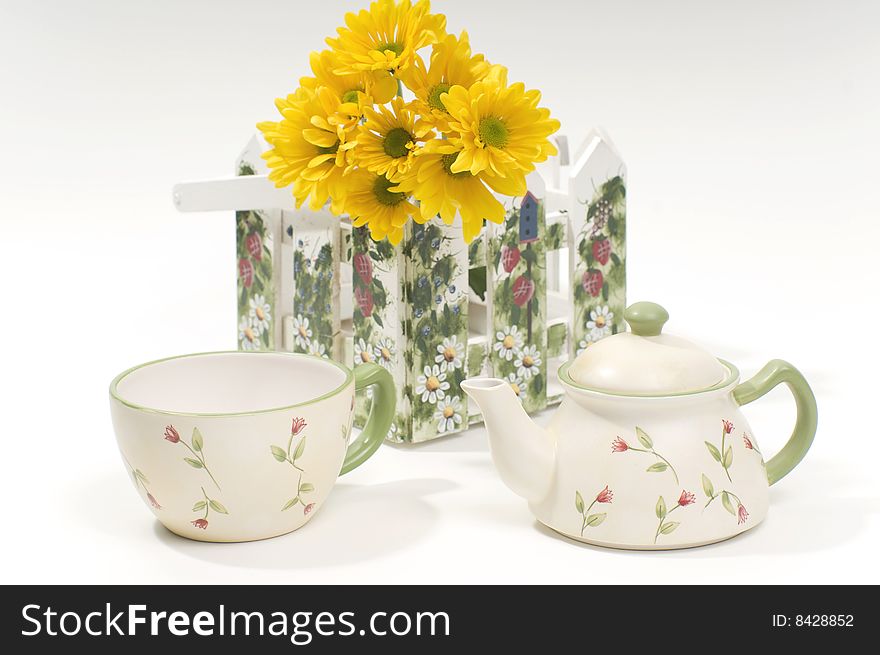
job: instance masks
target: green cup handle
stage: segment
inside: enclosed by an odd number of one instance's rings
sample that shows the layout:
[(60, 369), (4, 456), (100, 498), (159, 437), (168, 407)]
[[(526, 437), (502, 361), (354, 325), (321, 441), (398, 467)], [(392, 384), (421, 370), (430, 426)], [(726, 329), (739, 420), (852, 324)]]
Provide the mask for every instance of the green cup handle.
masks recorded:
[(355, 387), (356, 391), (375, 385), (373, 394), (371, 411), (366, 424), (357, 439), (349, 445), (341, 470), (340, 475), (346, 474), (359, 466), (372, 456), (383, 442), (389, 430), (394, 416), (396, 401), (396, 392), (391, 374), (382, 367), (374, 363), (364, 363), (354, 368)]
[(789, 473), (803, 458), (812, 444), (817, 428), (817, 407), (814, 395), (805, 378), (794, 366), (784, 360), (771, 360), (751, 379), (738, 385), (733, 392), (734, 398), (739, 405), (745, 405), (763, 396), (780, 383), (785, 383), (794, 396), (797, 409), (796, 423), (792, 434), (782, 450), (769, 460), (766, 465), (769, 484), (773, 484)]

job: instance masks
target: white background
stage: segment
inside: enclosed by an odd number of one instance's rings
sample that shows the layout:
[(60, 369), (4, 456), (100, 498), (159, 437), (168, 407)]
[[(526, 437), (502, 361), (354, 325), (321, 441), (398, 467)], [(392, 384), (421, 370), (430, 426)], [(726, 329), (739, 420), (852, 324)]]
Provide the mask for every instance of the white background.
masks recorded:
[[(629, 298), (661, 301), (673, 315), (667, 329), (698, 340), (751, 375), (769, 358), (782, 357), (798, 365), (815, 387), (821, 421), (813, 450), (793, 473), (771, 490), (772, 510), (765, 524), (731, 542), (689, 551), (638, 554), (583, 547), (538, 528), (524, 503), (503, 487), (490, 462), (482, 429), (420, 447), (384, 447), (371, 461), (341, 481), (319, 515), (299, 533), (254, 544), (218, 545), (187, 542), (166, 532), (143, 507), (122, 467), (109, 421), (107, 386), (113, 374), (135, 363), (175, 353), (235, 348), (234, 223), (230, 214), (179, 215), (170, 202), (170, 187), (179, 180), (226, 175), (257, 121), (274, 117), (273, 97), (287, 93), (306, 70), (307, 56), (358, 2), (4, 2), (0, 3), (0, 244), (3, 294), (0, 304), (3, 541), (0, 574), (4, 582), (406, 582), (703, 582), (880, 582), (877, 560), (880, 448), (877, 411), (878, 245), (878, 92), (880, 6), (875, 2), (590, 2), (436, 1), (453, 31), (468, 28), (475, 48), (510, 68), (511, 78), (537, 88), (574, 142), (595, 123), (607, 127), (629, 165)], [(793, 419), (793, 403), (779, 390), (746, 410), (766, 453), (781, 447)]]

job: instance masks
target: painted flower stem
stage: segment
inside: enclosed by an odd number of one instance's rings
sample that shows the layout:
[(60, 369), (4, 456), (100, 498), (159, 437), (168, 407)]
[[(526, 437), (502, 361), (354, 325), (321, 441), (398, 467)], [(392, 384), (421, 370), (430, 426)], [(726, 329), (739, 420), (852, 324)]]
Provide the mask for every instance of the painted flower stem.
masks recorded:
[(593, 499), (593, 502), (587, 507), (583, 513), (583, 519), (582, 526), (580, 532), (580, 534), (582, 537), (587, 526), (587, 518), (591, 509), (595, 505), (597, 501)]
[(185, 440), (181, 439), (180, 443), (182, 443), (193, 455), (197, 460), (201, 463), (202, 467), (209, 476), (217, 488), (218, 490), (222, 490), (219, 484), (211, 472), (206, 463), (204, 455), (202, 452), (196, 452)]
[(632, 446), (628, 446), (628, 449), (633, 451), (638, 452), (648, 453), (653, 455), (664, 462), (669, 468), (674, 477), (675, 483), (677, 486), (679, 483), (679, 479), (676, 471), (673, 465), (664, 457), (655, 451), (653, 448), (649, 449), (644, 449), (636, 448)]
[(682, 505), (677, 505), (671, 509), (659, 520), (654, 539), (654, 544), (656, 544), (660, 534), (660, 530), (666, 522), (666, 518), (674, 511), (678, 509)]
[[(726, 430), (722, 429), (721, 452), (723, 457), (725, 450)], [(732, 483), (732, 479), (730, 475), (728, 467), (724, 466), (722, 461), (722, 467), (730, 483)]]

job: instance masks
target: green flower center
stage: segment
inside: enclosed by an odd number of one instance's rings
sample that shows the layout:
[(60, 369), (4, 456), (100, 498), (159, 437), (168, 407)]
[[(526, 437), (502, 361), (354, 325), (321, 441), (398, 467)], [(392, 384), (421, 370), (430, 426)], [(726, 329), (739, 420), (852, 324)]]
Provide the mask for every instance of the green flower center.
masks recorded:
[(487, 116), (481, 120), (478, 129), (480, 138), (483, 143), (489, 146), (497, 148), (504, 148), (508, 142), (509, 133), (507, 127), (501, 119), (491, 116)]
[(428, 95), (428, 104), (433, 108), (442, 111), (447, 111), (446, 108), (441, 99), (442, 94), (447, 93), (450, 89), (450, 85), (445, 83), (439, 83), (431, 89)]
[(392, 51), (397, 57), (401, 56), (404, 48), (403, 45), (397, 42), (385, 42), (377, 45), (376, 50), (383, 53), (387, 51)]
[(317, 151), (318, 149), (319, 154), (323, 155), (332, 154), (336, 154), (338, 150), (339, 146), (339, 140), (333, 146), (327, 147), (317, 146)]
[(458, 153), (444, 154), (441, 159), (442, 166), (445, 172), (450, 176), (454, 178), (458, 178), (463, 176), (470, 175), (469, 171), (452, 172), (451, 167), (458, 157)]
[(358, 103), (358, 97), (359, 89), (352, 89), (345, 92), (342, 97), (342, 103)]
[(406, 199), (406, 194), (398, 192), (392, 192), (388, 190), (391, 186), (397, 185), (383, 176), (377, 176), (373, 186), (373, 192), (376, 199), (380, 204), (388, 206), (395, 206)]
[(413, 141), (412, 135), (403, 128), (398, 127), (390, 130), (386, 135), (383, 141), (383, 148), (385, 153), (392, 158), (402, 158), (409, 154), (408, 144)]

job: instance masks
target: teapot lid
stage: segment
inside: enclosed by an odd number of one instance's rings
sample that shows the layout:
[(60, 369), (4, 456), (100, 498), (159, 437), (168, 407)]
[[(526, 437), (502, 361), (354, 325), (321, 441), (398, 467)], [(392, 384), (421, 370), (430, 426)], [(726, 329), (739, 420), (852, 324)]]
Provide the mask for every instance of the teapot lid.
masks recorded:
[(604, 392), (628, 395), (664, 395), (690, 393), (708, 389), (721, 383), (729, 374), (728, 368), (709, 352), (690, 341), (660, 332), (670, 315), (662, 306), (650, 302), (638, 302), (625, 309), (624, 318), (632, 330), (603, 338), (591, 344), (568, 367), (567, 376), (577, 385)]

